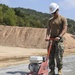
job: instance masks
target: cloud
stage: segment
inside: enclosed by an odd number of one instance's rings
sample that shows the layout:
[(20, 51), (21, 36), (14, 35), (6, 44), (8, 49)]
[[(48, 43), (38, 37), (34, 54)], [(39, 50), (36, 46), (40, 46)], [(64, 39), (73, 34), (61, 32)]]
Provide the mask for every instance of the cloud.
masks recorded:
[(64, 0), (60, 2), (59, 3), (59, 4), (62, 8), (67, 9), (74, 9), (75, 7), (75, 0)]

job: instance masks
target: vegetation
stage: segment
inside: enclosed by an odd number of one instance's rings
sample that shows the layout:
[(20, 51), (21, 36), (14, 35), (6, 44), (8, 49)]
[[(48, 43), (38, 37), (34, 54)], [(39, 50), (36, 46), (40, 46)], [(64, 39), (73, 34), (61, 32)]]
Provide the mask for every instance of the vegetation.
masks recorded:
[(71, 19), (67, 19), (68, 23), (68, 32), (75, 35), (75, 21)]
[[(21, 7), (17, 8), (11, 8), (3, 4), (0, 4), (0, 25), (7, 25), (14, 26), (27, 27), (32, 27), (43, 28), (47, 27), (48, 19), (52, 16), (50, 14), (39, 12), (31, 9), (19, 8)], [(68, 19), (68, 32), (74, 34), (75, 34), (75, 21), (70, 19)]]

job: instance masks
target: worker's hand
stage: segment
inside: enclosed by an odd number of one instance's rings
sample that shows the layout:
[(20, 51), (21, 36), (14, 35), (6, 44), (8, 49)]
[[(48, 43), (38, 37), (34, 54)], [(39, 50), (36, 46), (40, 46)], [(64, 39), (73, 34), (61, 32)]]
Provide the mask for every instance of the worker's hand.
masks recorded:
[(50, 39), (50, 37), (46, 37), (45, 41), (49, 41)]
[(60, 37), (57, 37), (53, 40), (58, 41), (60, 40)]

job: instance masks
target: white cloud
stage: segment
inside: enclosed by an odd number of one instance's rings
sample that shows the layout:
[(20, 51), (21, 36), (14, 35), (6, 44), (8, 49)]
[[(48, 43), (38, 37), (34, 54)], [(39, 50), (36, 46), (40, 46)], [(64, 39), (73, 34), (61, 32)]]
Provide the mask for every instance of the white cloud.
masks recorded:
[(65, 9), (71, 9), (75, 8), (75, 0), (64, 0), (60, 2), (59, 1), (59, 5)]

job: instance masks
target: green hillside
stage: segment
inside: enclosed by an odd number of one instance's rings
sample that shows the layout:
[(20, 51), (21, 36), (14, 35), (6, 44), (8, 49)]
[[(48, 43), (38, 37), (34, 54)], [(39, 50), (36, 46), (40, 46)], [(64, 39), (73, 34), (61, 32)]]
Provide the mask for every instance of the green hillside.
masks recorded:
[[(48, 19), (52, 16), (50, 14), (39, 12), (35, 10), (22, 8), (18, 7), (20, 8), (11, 8), (3, 4), (0, 4), (0, 25), (5, 25), (14, 26), (27, 27), (38, 27), (36, 28), (40, 27), (38, 28), (43, 28), (47, 27)], [(68, 19), (68, 32), (74, 34), (75, 32), (75, 21), (70, 19)]]

